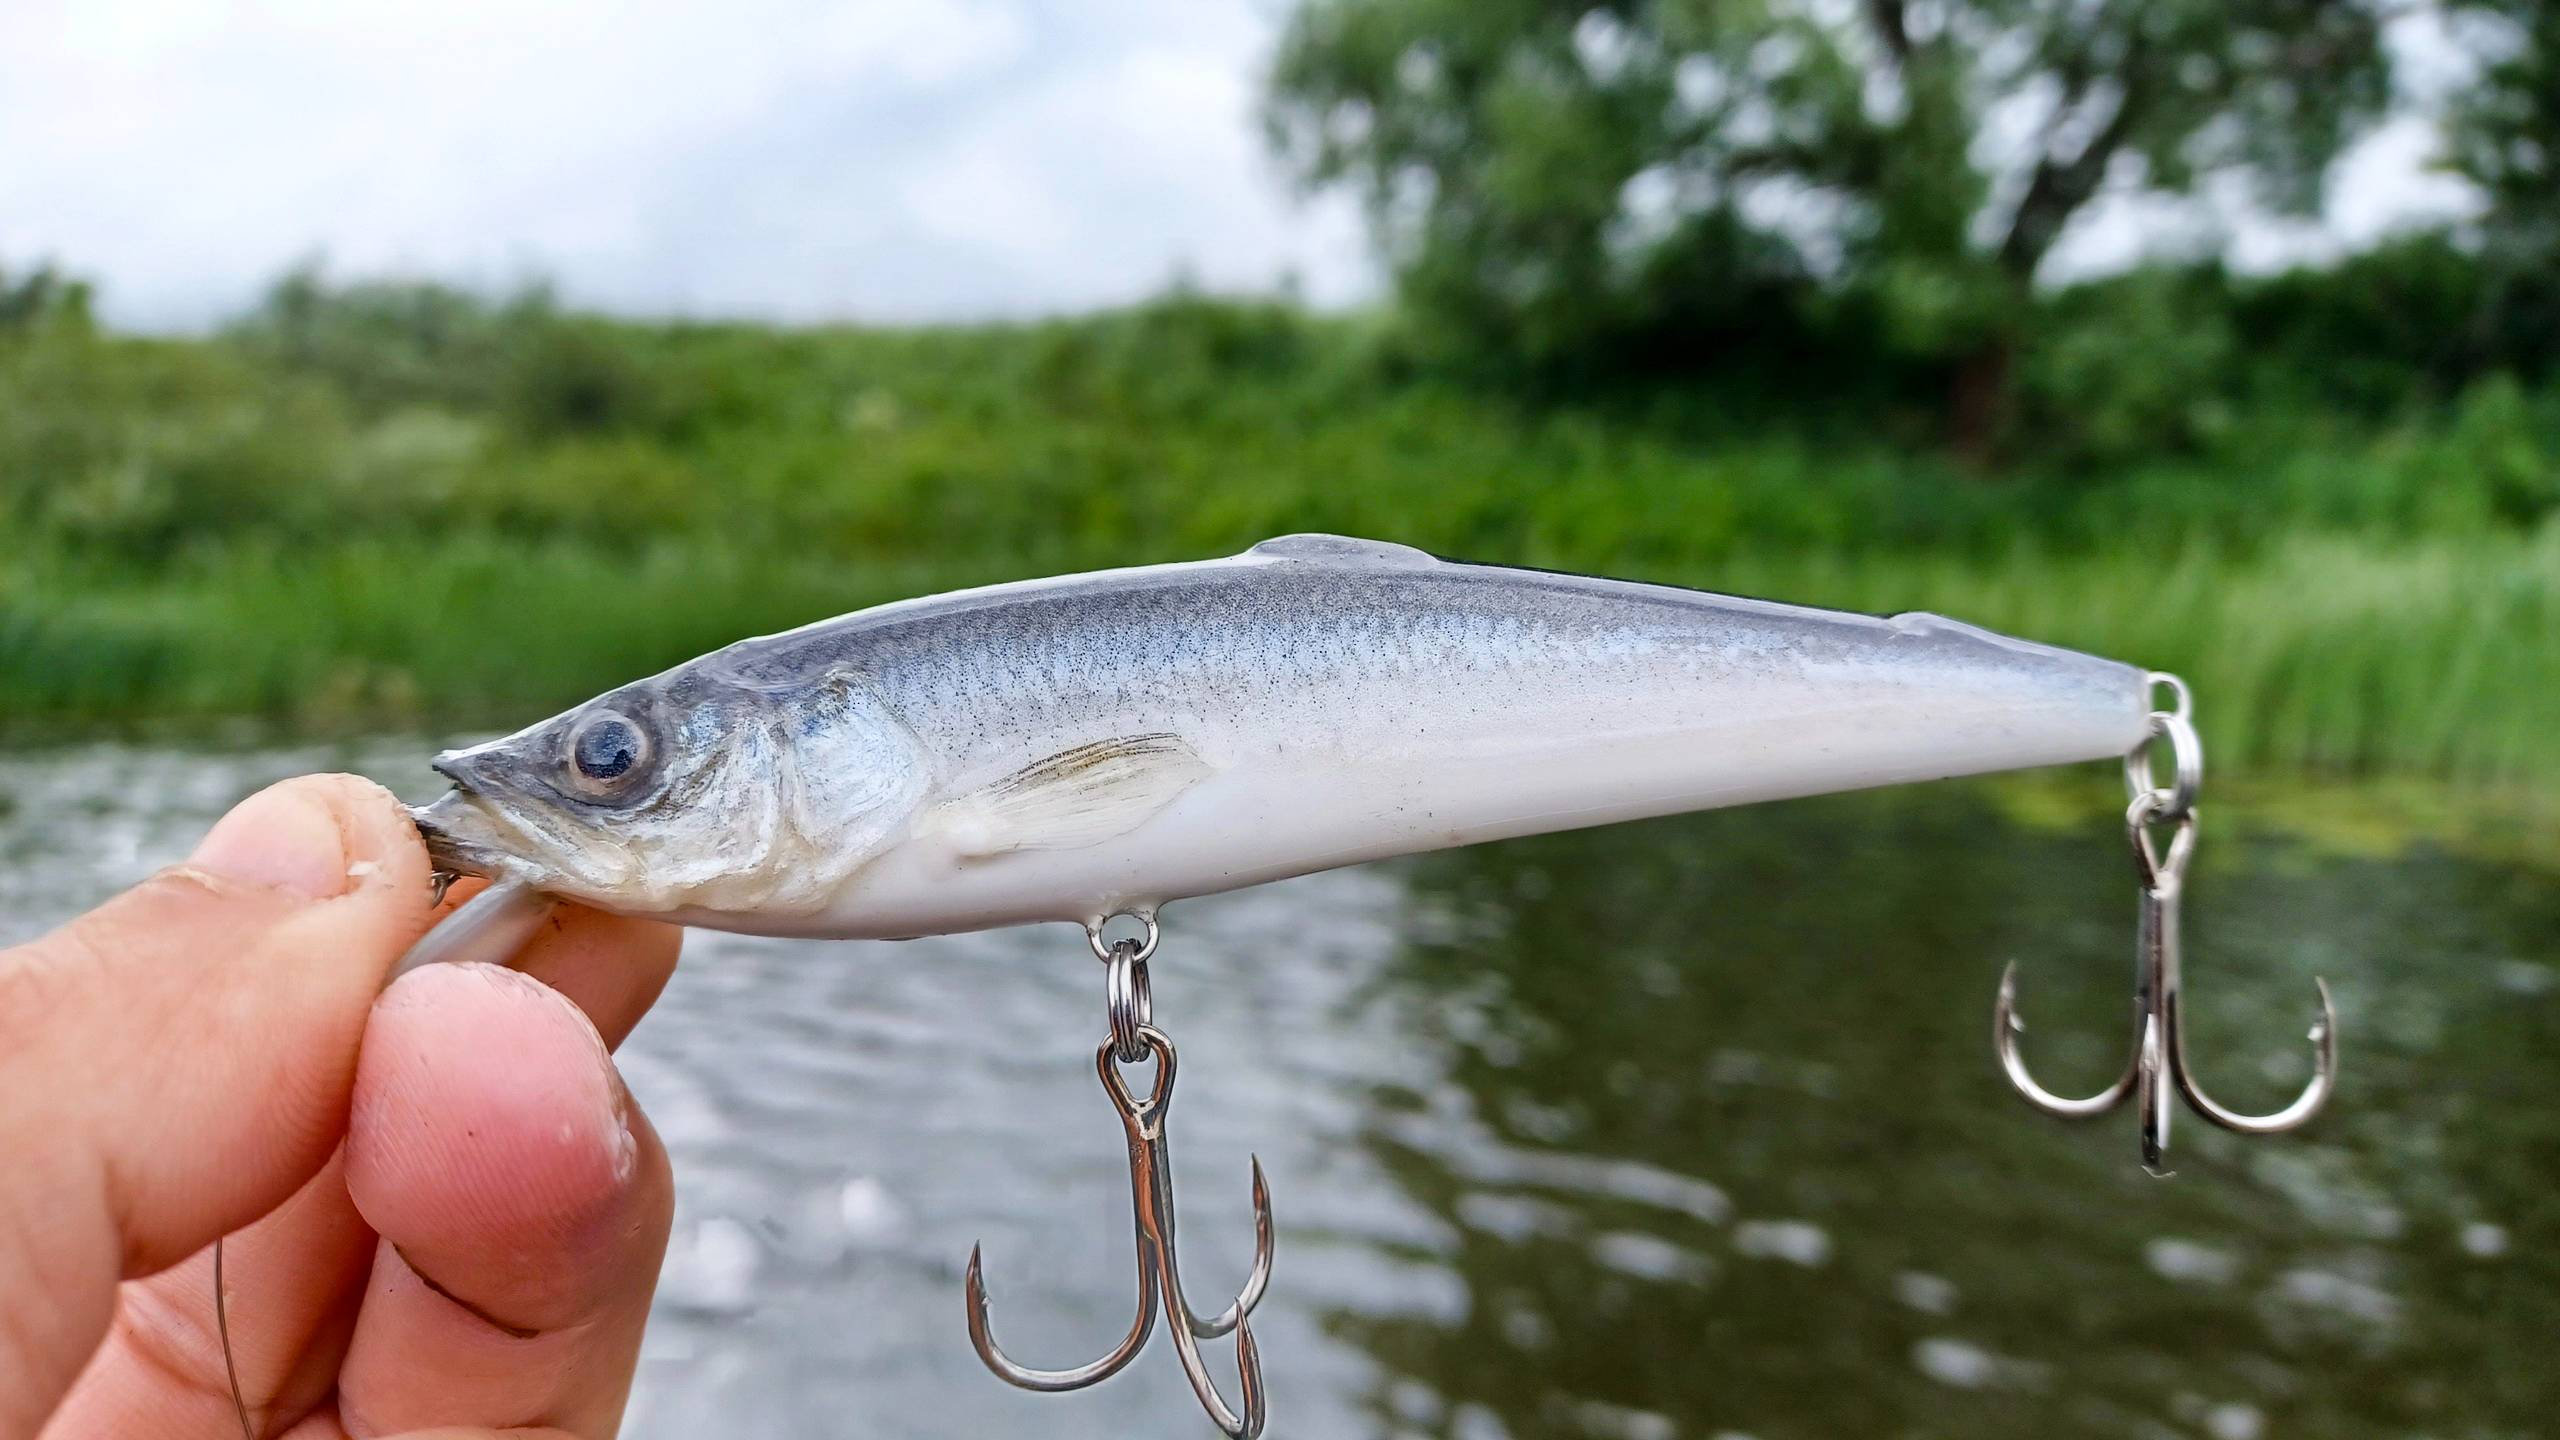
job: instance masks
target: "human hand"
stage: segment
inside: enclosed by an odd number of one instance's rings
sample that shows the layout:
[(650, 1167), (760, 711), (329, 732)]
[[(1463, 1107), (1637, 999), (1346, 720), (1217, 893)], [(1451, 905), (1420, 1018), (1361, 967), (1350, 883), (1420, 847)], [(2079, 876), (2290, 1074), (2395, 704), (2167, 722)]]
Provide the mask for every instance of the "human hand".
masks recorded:
[(434, 921), (424, 847), (396, 801), (370, 782), (337, 775), (289, 781), (249, 798), (213, 829), (191, 858), (45, 937), (0, 955), (0, 1440), (238, 1435), (213, 1312), (211, 1243), (225, 1233), (229, 1328), (256, 1433), (312, 1440), (430, 1432), (441, 1440), (502, 1434), (603, 1440), (618, 1427), (669, 1226), (673, 1193), (665, 1154), (607, 1056), (656, 998), (676, 959), (677, 930), (562, 906), (510, 969), (432, 965), (380, 990), (397, 956)]

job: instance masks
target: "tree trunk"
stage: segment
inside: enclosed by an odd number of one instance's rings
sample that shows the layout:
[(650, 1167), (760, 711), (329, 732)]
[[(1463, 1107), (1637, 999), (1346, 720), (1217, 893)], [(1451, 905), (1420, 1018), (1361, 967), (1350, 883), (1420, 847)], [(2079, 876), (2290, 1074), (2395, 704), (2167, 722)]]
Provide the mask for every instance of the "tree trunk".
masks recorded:
[(2013, 372), (2016, 346), (2006, 331), (1987, 337), (1981, 345), (1959, 360), (1953, 376), (1949, 401), (1950, 441), (1960, 462), (1979, 471), (1993, 467), (2014, 418)]

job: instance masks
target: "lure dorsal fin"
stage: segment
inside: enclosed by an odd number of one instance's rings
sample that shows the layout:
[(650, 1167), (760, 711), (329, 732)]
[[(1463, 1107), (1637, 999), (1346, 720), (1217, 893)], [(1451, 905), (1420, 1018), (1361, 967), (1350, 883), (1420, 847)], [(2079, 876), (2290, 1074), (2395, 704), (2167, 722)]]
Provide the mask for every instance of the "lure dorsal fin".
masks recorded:
[(1401, 568), (1438, 564), (1437, 558), (1422, 550), (1407, 545), (1322, 533), (1300, 533), (1266, 539), (1243, 553), (1248, 556), (1278, 559), (1330, 561), (1339, 564), (1389, 566)]
[(1077, 848), (1125, 833), (1152, 816), (1213, 769), (1179, 736), (1165, 732), (1105, 739), (1063, 750), (942, 804), (932, 814), (931, 829), (949, 838), (963, 855), (988, 856), (1015, 851)]

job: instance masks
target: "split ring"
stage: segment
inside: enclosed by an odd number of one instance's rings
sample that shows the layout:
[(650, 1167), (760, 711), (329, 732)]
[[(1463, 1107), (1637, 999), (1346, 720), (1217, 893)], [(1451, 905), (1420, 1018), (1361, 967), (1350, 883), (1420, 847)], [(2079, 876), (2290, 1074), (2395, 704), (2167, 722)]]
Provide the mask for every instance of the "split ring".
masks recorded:
[(1151, 987), (1140, 941), (1133, 939), (1119, 941), (1109, 953), (1107, 975), (1107, 1008), (1114, 1056), (1126, 1065), (1144, 1060), (1151, 1051), (1146, 1035), (1152, 1028)]
[[(2124, 759), (2126, 779), (2131, 797), (2158, 796), (2151, 818), (2162, 821), (2177, 821), (2191, 813), (2201, 790), (2203, 762), (2200, 738), (2183, 712), (2154, 712), (2149, 716), (2147, 736)], [(2163, 739), (2168, 741), (2173, 767), (2173, 785), (2164, 789), (2155, 777), (2151, 753), (2155, 743)]]
[(1151, 958), (1157, 947), (1160, 933), (1159, 925), (1153, 911), (1118, 910), (1086, 922), (1084, 926), (1089, 948), (1097, 960), (1110, 964), (1120, 945), (1132, 943), (1128, 941), (1107, 944), (1103, 933), (1113, 919), (1127, 918), (1139, 921), (1144, 926), (1143, 937), (1136, 942), (1135, 961), (1142, 964)]

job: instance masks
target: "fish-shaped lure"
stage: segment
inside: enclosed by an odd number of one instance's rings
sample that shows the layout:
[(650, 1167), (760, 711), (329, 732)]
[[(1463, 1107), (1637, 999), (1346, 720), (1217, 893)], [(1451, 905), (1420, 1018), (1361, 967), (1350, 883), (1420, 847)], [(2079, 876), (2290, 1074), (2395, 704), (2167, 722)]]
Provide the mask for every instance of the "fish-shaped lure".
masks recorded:
[(1447, 846), (1761, 800), (2124, 755), (2145, 740), (2151, 680), (2142, 669), (1921, 614), (1869, 617), (1653, 585), (1443, 560), (1400, 544), (1294, 534), (1224, 559), (1090, 573), (895, 603), (721, 649), (500, 740), (438, 758), (455, 790), (419, 814), (439, 862), (608, 909), (726, 930), (807, 936), (908, 937), (1046, 920), (1082, 921), (1316, 870)]
[[(1259, 1360), (1247, 1319), (1271, 1275), (1273, 1224), (1258, 1162), (1254, 1168), (1257, 1258), (1233, 1305), (1204, 1317), (1182, 1292), (1164, 1129), (1177, 1061), (1152, 1019), (1144, 968), (1161, 903), (1402, 853), (1753, 801), (2138, 753), (2160, 727), (2147, 671), (1921, 614), (1871, 617), (1607, 579), (1445, 561), (1404, 545), (1296, 534), (1225, 559), (1093, 573), (896, 603), (724, 648), (495, 742), (438, 757), (455, 790), (417, 814), (440, 866), (502, 880), (414, 949), (410, 960), (504, 953), (552, 895), (686, 924), (786, 936), (907, 937), (1034, 921), (1079, 921), (1108, 962), (1111, 1030), (1095, 1064), (1127, 1131), (1140, 1262), (1137, 1318), (1103, 1358), (1066, 1371), (1023, 1367), (996, 1346), (978, 1256), (967, 1267), (970, 1339), (997, 1376), (1034, 1391), (1082, 1388), (1118, 1372), (1146, 1342), (1159, 1307), (1193, 1390), (1221, 1432), (1250, 1440), (1265, 1424)], [(1234, 1335), (1244, 1404), (1231, 1410), (1201, 1364), (1199, 1340)], [(1147, 919), (1148, 939), (1104, 946), (1100, 925), (1119, 913)], [(2038, 1101), (2056, 1113), (2095, 1114), (2123, 1096)], [(1152, 1057), (1155, 1083), (1142, 1098), (1122, 1070)], [(2178, 786), (2141, 803), (2192, 795), (2184, 749)], [(2174, 992), (2174, 958), (2161, 959), (2152, 990)], [(2000, 1033), (2015, 1030), (2004, 985)]]

